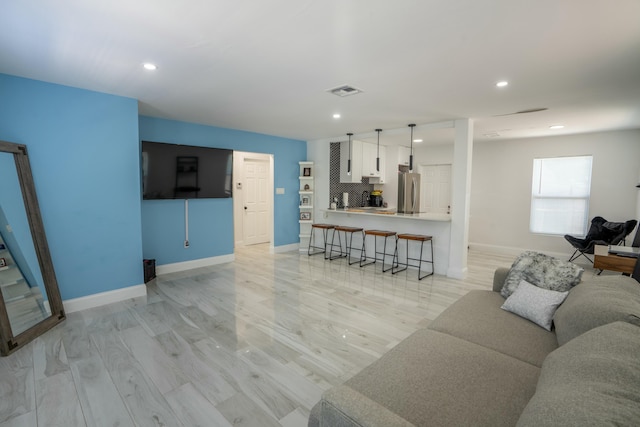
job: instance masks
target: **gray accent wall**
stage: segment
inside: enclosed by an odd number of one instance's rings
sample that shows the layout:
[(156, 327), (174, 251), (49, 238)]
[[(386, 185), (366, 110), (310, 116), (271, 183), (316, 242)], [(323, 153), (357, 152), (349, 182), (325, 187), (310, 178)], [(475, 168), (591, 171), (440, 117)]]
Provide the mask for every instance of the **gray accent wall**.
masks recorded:
[(518, 252), (526, 250), (534, 250), (567, 259), (573, 250), (563, 236), (534, 234), (529, 231), (532, 170), (534, 158), (585, 155), (593, 155), (592, 178), (588, 217), (601, 216), (610, 221), (624, 221), (639, 218), (637, 209), (640, 192), (636, 187), (640, 173), (640, 130), (625, 130), (561, 136), (479, 142), (474, 145), (471, 192), (471, 210), (469, 243), (474, 247), (492, 250)]

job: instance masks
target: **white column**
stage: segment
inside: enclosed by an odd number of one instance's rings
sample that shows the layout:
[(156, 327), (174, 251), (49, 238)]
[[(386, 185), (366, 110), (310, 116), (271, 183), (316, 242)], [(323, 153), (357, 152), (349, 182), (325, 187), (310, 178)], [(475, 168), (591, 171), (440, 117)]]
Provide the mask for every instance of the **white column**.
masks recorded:
[(473, 147), (473, 121), (469, 119), (460, 119), (455, 121), (454, 127), (455, 131), (453, 163), (452, 182), (451, 238), (449, 256), (449, 266), (446, 276), (459, 279), (465, 278), (467, 273), (467, 256), (470, 207), (470, 195)]
[(307, 161), (314, 161), (314, 169), (315, 173), (314, 180), (314, 191), (313, 200), (314, 212), (313, 217), (315, 222), (323, 222), (326, 218), (320, 210), (328, 208), (330, 203), (329, 185), (330, 163), (330, 140), (319, 140), (317, 141), (307, 141)]

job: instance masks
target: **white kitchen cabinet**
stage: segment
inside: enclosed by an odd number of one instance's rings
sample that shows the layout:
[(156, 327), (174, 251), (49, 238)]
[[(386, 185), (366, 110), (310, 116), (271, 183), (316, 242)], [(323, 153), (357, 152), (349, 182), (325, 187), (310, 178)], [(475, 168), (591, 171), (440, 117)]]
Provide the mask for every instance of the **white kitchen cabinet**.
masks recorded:
[(379, 170), (377, 169), (376, 160), (378, 156), (378, 149), (377, 144), (367, 143), (363, 143), (362, 170), (362, 177), (368, 177), (370, 183), (384, 183), (385, 170), (386, 146), (380, 146), (379, 156), (380, 155), (380, 166)]
[[(362, 179), (362, 167), (363, 145), (363, 141), (351, 140), (351, 153), (349, 150), (349, 143), (348, 141), (340, 143), (340, 183), (360, 183)], [(348, 163), (349, 157), (351, 160), (351, 174), (348, 173)]]

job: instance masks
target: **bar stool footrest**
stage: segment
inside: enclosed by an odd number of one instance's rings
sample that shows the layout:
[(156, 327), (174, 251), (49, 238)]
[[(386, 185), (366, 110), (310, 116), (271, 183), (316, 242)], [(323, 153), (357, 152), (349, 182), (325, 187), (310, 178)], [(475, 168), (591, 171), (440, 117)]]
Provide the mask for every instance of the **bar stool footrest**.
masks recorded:
[[(328, 239), (328, 234), (329, 230), (334, 230), (335, 226), (331, 224), (311, 224), (311, 234), (309, 240), (309, 244), (307, 252), (309, 256), (320, 254), (324, 254), (324, 260), (328, 259), (327, 253)], [(322, 230), (322, 234), (324, 241), (324, 246), (315, 246), (315, 233), (313, 232), (317, 229)]]
[[(408, 267), (416, 267), (418, 270), (418, 281), (434, 274), (434, 269), (433, 246), (432, 236), (409, 234), (398, 234), (396, 241), (396, 247), (394, 255), (394, 261), (396, 264), (395, 268), (392, 268), (392, 274), (396, 274), (400, 272), (408, 269)], [(420, 243), (420, 258), (415, 258), (409, 257), (409, 241), (415, 241)], [(398, 248), (398, 240), (405, 240), (407, 243), (406, 248), (406, 263), (400, 263)], [(431, 256), (430, 260), (423, 259), (424, 242), (429, 242), (431, 252)], [(421, 274), (423, 263), (431, 264), (431, 272), (424, 275)], [(408, 261), (417, 261), (417, 264), (412, 264)], [(402, 268), (397, 268), (401, 265), (405, 266)]]
[[(361, 249), (360, 268), (369, 265), (374, 264), (378, 261), (382, 261), (382, 273), (392, 270), (397, 265), (395, 262), (395, 252), (394, 252), (390, 268), (385, 268), (387, 256), (392, 256), (392, 254), (386, 252), (387, 241), (389, 237), (396, 237), (397, 241), (397, 234), (396, 232), (380, 230), (366, 230), (364, 233), (362, 251)], [(373, 257), (368, 257), (366, 253), (366, 236), (370, 235), (374, 237), (374, 252)], [(384, 246), (382, 252), (377, 251), (377, 237), (384, 237)], [(382, 258), (378, 258), (378, 255), (382, 255)]]

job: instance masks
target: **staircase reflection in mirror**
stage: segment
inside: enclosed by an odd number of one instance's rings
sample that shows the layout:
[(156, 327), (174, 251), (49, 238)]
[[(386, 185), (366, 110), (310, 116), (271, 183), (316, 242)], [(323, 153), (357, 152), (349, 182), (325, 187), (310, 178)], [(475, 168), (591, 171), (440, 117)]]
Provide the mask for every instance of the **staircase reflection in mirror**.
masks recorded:
[(6, 355), (34, 338), (65, 318), (45, 238), (32, 180), (30, 167), (24, 146), (0, 141), (0, 315), (0, 330), (2, 337), (0, 344), (0, 353)]

